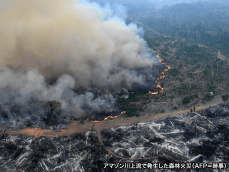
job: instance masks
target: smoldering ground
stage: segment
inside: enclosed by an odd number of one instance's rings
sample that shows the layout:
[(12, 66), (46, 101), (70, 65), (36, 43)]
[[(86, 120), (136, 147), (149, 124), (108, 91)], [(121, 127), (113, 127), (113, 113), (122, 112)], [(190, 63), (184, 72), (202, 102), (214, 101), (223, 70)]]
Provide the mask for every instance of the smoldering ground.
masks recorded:
[[(40, 102), (54, 100), (62, 103), (62, 109), (74, 112), (76, 116), (85, 114), (85, 109), (95, 111), (105, 111), (109, 112), (116, 109), (116, 94), (124, 89), (130, 90), (143, 89), (151, 89), (155, 88), (155, 79), (160, 71), (159, 69), (154, 67), (159, 64), (156, 56), (149, 51), (146, 43), (141, 37), (143, 30), (132, 23), (127, 25), (124, 20), (126, 16), (126, 8), (118, 5), (113, 10), (108, 3), (103, 7), (95, 3), (86, 1), (70, 0), (66, 1), (60, 0), (32, 0), (28, 1), (24, 0), (1, 0), (0, 17), (0, 65), (1, 69), (0, 74), (0, 83), (1, 105), (12, 104), (19, 104), (23, 106), (29, 106), (29, 102), (36, 100)], [(82, 92), (72, 91), (74, 90), (85, 90)]]

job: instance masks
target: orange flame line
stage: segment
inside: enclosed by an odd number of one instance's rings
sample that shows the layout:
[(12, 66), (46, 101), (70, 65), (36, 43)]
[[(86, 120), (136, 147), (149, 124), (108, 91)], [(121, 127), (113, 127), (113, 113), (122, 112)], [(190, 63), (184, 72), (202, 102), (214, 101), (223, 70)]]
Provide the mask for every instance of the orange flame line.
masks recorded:
[(125, 114), (127, 112), (124, 111), (122, 112), (121, 113), (121, 114)]
[[(89, 122), (102, 122), (108, 119), (109, 118), (117, 118), (119, 116), (109, 116), (105, 117), (102, 121), (96, 121), (98, 120), (92, 121)], [(89, 120), (88, 118), (87, 120)], [(125, 112), (125, 111), (124, 110), (124, 112)]]
[(158, 94), (158, 92), (153, 92), (149, 91), (150, 94)]
[[(159, 80), (161, 80), (165, 78), (165, 73), (164, 72), (169, 70), (171, 67), (167, 65), (163, 62), (163, 59), (161, 59), (158, 61), (166, 66), (166, 69), (160, 73), (162, 74), (162, 75), (158, 77), (156, 81), (155, 82), (157, 82)], [(163, 91), (163, 87), (162, 89), (161, 85), (157, 85), (156, 89), (157, 88), (161, 90), (159, 91), (162, 92)], [(157, 54), (156, 57), (159, 58), (159, 53), (157, 53), (157, 51), (152, 50), (152, 52), (155, 52)], [(150, 94), (158, 94), (158, 92), (153, 92), (149, 91)]]
[[(157, 82), (158, 79), (159, 80), (166, 78), (165, 77), (164, 72), (169, 70), (170, 68), (170, 66), (169, 66), (164, 63), (163, 63), (163, 59), (160, 59), (159, 62), (163, 64), (167, 67), (168, 68), (161, 72), (162, 76), (159, 77), (155, 82)], [(119, 116), (108, 116), (103, 119), (105, 120), (99, 121), (95, 121), (97, 120), (94, 121), (90, 121), (93, 122), (102, 122), (108, 119), (109, 118), (116, 118)], [(163, 87), (162, 89), (161, 85), (157, 85), (156, 88), (161, 90), (159, 91), (162, 92), (163, 91)], [(149, 91), (150, 94), (154, 94), (155, 95), (159, 93), (160, 92), (155, 92)], [(127, 112), (124, 111), (119, 114), (124, 114)], [(157, 57), (159, 57), (159, 53), (157, 53)], [(156, 53), (156, 51), (153, 51), (152, 49), (152, 51)], [(132, 94), (135, 92), (131, 92)], [(87, 120), (89, 120), (88, 118)]]

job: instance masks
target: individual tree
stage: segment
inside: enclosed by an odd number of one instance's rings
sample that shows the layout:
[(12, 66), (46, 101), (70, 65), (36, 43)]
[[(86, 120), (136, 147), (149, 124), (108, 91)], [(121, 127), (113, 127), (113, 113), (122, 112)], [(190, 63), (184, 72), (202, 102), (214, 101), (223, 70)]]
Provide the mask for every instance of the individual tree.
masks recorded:
[(51, 110), (51, 113), (52, 121), (54, 121), (53, 114), (54, 116), (54, 110), (62, 108), (61, 107), (61, 103), (58, 102), (54, 100), (52, 101), (48, 101), (48, 104)]
[(61, 107), (61, 103), (58, 102), (54, 100), (55, 101), (48, 101), (49, 107), (50, 105), (51, 113), (52, 115), (54, 111), (54, 110)]
[(228, 95), (223, 95), (222, 98), (224, 102), (228, 101), (228, 97), (229, 97)]

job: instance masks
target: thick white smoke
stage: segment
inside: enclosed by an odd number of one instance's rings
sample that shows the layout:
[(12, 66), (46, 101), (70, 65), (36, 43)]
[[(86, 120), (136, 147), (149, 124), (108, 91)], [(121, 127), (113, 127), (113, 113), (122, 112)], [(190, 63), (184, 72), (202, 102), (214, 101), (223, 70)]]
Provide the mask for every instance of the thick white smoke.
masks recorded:
[(104, 111), (109, 112), (113, 110), (115, 106), (116, 99), (110, 94), (105, 97), (96, 97), (90, 92), (86, 92), (85, 94), (77, 95), (72, 90), (75, 86), (75, 82), (74, 78), (70, 76), (65, 74), (59, 77), (55, 84), (51, 85), (47, 85), (44, 77), (36, 69), (32, 69), (25, 73), (21, 70), (15, 70), (7, 68), (0, 71), (0, 95), (1, 99), (0, 104), (4, 104), (15, 103), (25, 107), (25, 106), (29, 106), (27, 102), (31, 102), (31, 100), (35, 100), (39, 102), (54, 100), (58, 101), (62, 104), (62, 108), (70, 112), (75, 112), (76, 116), (84, 114), (85, 110), (88, 112), (88, 110), (96, 111), (100, 112)]
[[(72, 0), (1, 0), (0, 17), (0, 65), (1, 69), (0, 74), (0, 90), (1, 95), (5, 94), (0, 102), (9, 101), (9, 97), (13, 95), (16, 102), (21, 103), (25, 103), (32, 98), (42, 101), (55, 100), (61, 102), (63, 108), (73, 109), (80, 114), (84, 111), (84, 107), (94, 110), (112, 110), (115, 100), (112, 95), (106, 94), (105, 98), (97, 97), (96, 99), (93, 94), (89, 92), (82, 95), (76, 95), (71, 89), (83, 88), (89, 90), (91, 86), (98, 88), (120, 89), (124, 87), (128, 89), (132, 89), (134, 84), (147, 85), (145, 82), (146, 77), (142, 74), (137, 73), (135, 69), (148, 66), (153, 66), (156, 61), (154, 57), (150, 53), (145, 42), (139, 35), (140, 30), (133, 24), (126, 25), (124, 20), (126, 16), (124, 7), (118, 6), (113, 11), (108, 4), (102, 8), (98, 4), (84, 1)], [(55, 79), (55, 85), (48, 85), (47, 82), (51, 79)]]
[[(77, 1), (67, 1), (61, 0), (57, 1), (49, 0), (32, 0), (28, 1), (24, 0), (12, 0), (10, 6), (0, 9), (0, 21), (1, 25), (0, 30), (0, 45), (1, 49), (0, 54), (2, 67), (9, 65), (14, 66), (18, 66), (26, 70), (33, 68), (37, 68), (41, 74), (48, 78), (57, 77), (63, 74), (69, 74), (75, 78), (76, 82), (75, 87), (88, 87), (92, 82), (95, 86), (102, 87), (110, 85), (114, 87), (121, 86), (116, 84), (118, 76), (122, 82), (128, 81), (128, 86), (135, 82), (144, 82), (138, 77), (131, 72), (127, 73), (130, 75), (123, 75), (123, 70), (131, 70), (148, 65), (153, 66), (153, 61), (147, 51), (146, 43), (137, 34), (139, 28), (132, 24), (127, 26), (124, 21), (116, 16), (112, 16), (112, 11), (108, 6), (101, 8), (94, 3), (81, 3)], [(109, 75), (109, 83), (107, 79)], [(127, 78), (122, 78), (124, 76)]]

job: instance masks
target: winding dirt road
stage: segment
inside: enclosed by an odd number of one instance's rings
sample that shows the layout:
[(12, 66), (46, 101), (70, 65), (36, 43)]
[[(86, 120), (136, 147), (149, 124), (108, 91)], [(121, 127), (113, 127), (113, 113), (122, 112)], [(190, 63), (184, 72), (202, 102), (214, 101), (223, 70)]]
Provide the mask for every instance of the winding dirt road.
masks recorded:
[[(37, 128), (27, 128), (19, 130), (14, 130), (4, 131), (9, 135), (13, 135), (24, 134), (29, 136), (33, 136), (36, 138), (42, 136), (49, 137), (53, 137), (68, 136), (74, 133), (79, 132), (86, 132), (92, 130), (92, 126), (95, 131), (100, 131), (105, 128), (110, 128), (118, 126), (130, 125), (135, 123), (137, 122), (141, 122), (150, 121), (170, 116), (188, 113), (191, 110), (187, 109), (185, 110), (180, 110), (167, 113), (162, 113), (150, 116), (145, 116), (128, 118), (124, 118), (120, 117), (114, 118), (111, 120), (107, 120), (100, 122), (96, 122), (84, 121), (84, 124), (79, 124), (79, 121), (71, 121), (69, 125), (66, 129), (59, 132)], [(222, 100), (221, 100), (216, 101), (216, 102), (202, 106), (198, 106), (196, 107), (196, 111), (200, 111), (205, 109), (209, 107), (209, 106), (213, 106), (222, 103)], [(0, 134), (4, 134), (3, 130)]]

